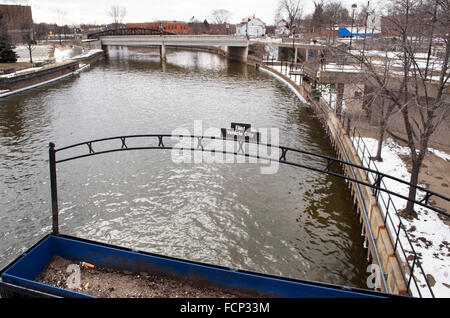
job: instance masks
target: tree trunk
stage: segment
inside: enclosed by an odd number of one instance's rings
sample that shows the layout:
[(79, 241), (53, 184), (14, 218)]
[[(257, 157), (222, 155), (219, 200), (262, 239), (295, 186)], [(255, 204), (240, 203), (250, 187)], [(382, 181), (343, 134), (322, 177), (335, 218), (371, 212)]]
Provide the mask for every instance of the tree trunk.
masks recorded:
[[(416, 204), (410, 200), (415, 200), (417, 191), (417, 187), (410, 186), (409, 189), (408, 200), (405, 210), (406, 214), (410, 217), (417, 218), (417, 213), (414, 209), (414, 205)], [(410, 180), (409, 182), (414, 185), (417, 185), (418, 183), (419, 174), (422, 161), (423, 160), (417, 159), (419, 160), (413, 160), (412, 163), (412, 168)]]
[(28, 48), (30, 61), (31, 65), (33, 63), (32, 54), (32, 48), (31, 44), (28, 44)]
[(372, 158), (373, 160), (378, 161), (383, 161), (382, 156), (381, 158), (382, 147), (384, 139), (385, 129), (386, 126), (383, 120), (382, 121), (379, 131), (379, 136), (378, 141), (377, 152), (376, 156)]

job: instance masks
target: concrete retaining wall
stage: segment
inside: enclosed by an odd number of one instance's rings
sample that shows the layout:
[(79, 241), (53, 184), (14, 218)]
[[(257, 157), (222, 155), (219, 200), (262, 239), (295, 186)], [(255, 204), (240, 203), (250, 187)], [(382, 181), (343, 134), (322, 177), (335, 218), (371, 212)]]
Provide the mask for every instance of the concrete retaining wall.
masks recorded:
[[(384, 274), (382, 279), (381, 288), (382, 291), (394, 294), (406, 295), (407, 291), (405, 281), (405, 276), (402, 270), (401, 263), (399, 256), (394, 252), (393, 241), (384, 225), (383, 215), (371, 188), (365, 186), (361, 186), (354, 182), (347, 182), (361, 224), (364, 237), (368, 252), (368, 263), (379, 265)], [(329, 137), (338, 158), (351, 163), (362, 166), (362, 164), (354, 148), (353, 144), (344, 127), (340, 122), (332, 108), (321, 98), (317, 99), (311, 94), (312, 88), (306, 82), (301, 87), (282, 74), (264, 65), (256, 59), (249, 59), (252, 64), (276, 75), (288, 83), (299, 94), (308, 102), (317, 115)], [(369, 183), (365, 174), (362, 170), (345, 166), (343, 169), (344, 173), (349, 177)]]
[[(33, 72), (27, 73), (9, 78), (0, 78), (0, 90), (4, 90), (7, 92), (0, 94), (0, 98), (7, 96), (40, 86), (45, 85), (78, 73), (80, 70), (80, 64), (92, 65), (104, 58), (104, 53), (101, 51), (91, 55), (70, 60), (56, 65), (54, 64), (46, 66), (39, 70)], [(85, 65), (83, 69), (87, 69)]]
[(57, 78), (67, 74), (72, 73), (79, 69), (79, 63), (76, 61), (67, 61), (69, 62), (62, 63), (56, 66), (53, 65), (31, 73), (27, 73), (9, 78), (0, 78), (0, 89), (13, 91), (16, 90), (31, 86)]
[(74, 60), (78, 61), (80, 63), (84, 64), (88, 64), (92, 65), (101, 60), (104, 58), (104, 53), (103, 51), (99, 51), (99, 52), (93, 54), (85, 57), (75, 58)]

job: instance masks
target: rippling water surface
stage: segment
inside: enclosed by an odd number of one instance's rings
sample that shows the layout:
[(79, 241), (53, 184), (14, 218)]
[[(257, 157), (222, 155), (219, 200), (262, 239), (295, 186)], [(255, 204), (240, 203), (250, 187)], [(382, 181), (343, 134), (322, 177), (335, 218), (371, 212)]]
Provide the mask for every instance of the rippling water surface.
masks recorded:
[[(178, 164), (171, 161), (171, 152), (154, 150), (113, 153), (64, 163), (58, 165), (58, 179), (61, 232), (86, 238), (192, 260), (299, 278), (360, 287), (365, 287), (365, 258), (358, 221), (343, 181), (316, 172), (281, 165), (276, 174), (260, 174), (261, 164), (240, 163), (232, 164)], [(5, 265), (51, 230), (48, 172), (48, 144), (51, 140), (59, 147), (87, 140), (120, 135), (170, 133), (181, 128), (194, 132), (194, 121), (201, 120), (203, 129), (229, 127), (230, 122), (247, 122), (256, 128), (280, 128), (280, 144), (327, 155), (333, 155), (329, 142), (314, 114), (281, 83), (269, 76), (250, 67), (229, 61), (209, 53), (181, 51), (169, 52), (165, 66), (150, 52), (119, 49), (111, 50), (111, 57), (79, 76), (48, 86), (0, 100), (0, 190), (2, 201), (0, 212), (0, 267)], [(305, 164), (321, 166), (325, 164), (305, 156), (300, 158)]]

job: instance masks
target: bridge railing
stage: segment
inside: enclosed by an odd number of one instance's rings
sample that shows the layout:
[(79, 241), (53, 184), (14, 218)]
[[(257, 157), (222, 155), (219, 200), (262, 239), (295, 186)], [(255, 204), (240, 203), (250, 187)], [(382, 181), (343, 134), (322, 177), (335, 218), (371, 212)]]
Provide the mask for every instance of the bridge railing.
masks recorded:
[(112, 29), (94, 33), (88, 34), (87, 38), (90, 39), (98, 39), (103, 36), (114, 36), (137, 35), (174, 35), (175, 33), (170, 32), (163, 30), (162, 30), (155, 28), (121, 28), (117, 29)]
[[(273, 58), (267, 56), (262, 59), (262, 63), (274, 69), (279, 67), (278, 71), (288, 77), (292, 75), (296, 76), (295, 77), (295, 83), (296, 81), (296, 77), (299, 76), (305, 75), (314, 80), (317, 76), (317, 72), (316, 68), (312, 65), (307, 64), (303, 63), (293, 63), (292, 61), (282, 60), (279, 61)], [(299, 72), (303, 73), (302, 75), (298, 74), (290, 74), (292, 72)]]

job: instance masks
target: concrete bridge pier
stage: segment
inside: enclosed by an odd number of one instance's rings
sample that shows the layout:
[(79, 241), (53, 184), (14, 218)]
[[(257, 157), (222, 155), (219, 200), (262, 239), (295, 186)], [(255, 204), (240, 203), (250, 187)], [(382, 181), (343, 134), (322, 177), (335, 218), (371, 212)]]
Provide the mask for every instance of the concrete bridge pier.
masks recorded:
[(166, 62), (166, 47), (164, 43), (161, 45), (160, 46), (160, 57), (162, 62)]
[(231, 59), (245, 63), (247, 62), (248, 54), (248, 46), (244, 47), (227, 46), (227, 57)]

